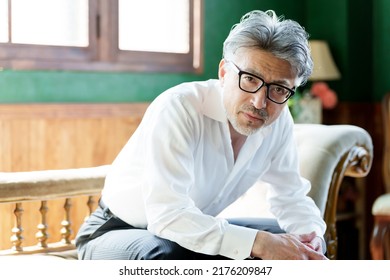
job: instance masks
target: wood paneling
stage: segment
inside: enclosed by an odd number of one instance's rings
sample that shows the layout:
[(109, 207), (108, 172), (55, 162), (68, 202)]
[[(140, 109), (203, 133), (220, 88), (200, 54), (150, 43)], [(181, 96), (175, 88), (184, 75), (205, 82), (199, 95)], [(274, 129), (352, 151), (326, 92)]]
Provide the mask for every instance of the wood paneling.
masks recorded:
[[(147, 103), (132, 103), (130, 104), (25, 104), (0, 105), (0, 149), (1, 153), (0, 172), (24, 171), (89, 167), (110, 164), (137, 127), (148, 105)], [(59, 227), (49, 229), (50, 240), (54, 241), (59, 240), (62, 216), (61, 209), (65, 201), (50, 201), (48, 219), (54, 219)], [(10, 232), (15, 223), (11, 214), (15, 205), (4, 204), (0, 206), (0, 232)], [(73, 223), (73, 228), (78, 228), (87, 212), (85, 206), (87, 197), (71, 201), (73, 205), (71, 218)], [(27, 215), (28, 211), (37, 213), (40, 206), (38, 202), (24, 205), (26, 211), (22, 218), (24, 227), (36, 227), (40, 223), (38, 214)], [(9, 248), (10, 244), (9, 238), (10, 234), (0, 234), (0, 249)], [(36, 241), (35, 236), (25, 236), (24, 245), (34, 245)]]

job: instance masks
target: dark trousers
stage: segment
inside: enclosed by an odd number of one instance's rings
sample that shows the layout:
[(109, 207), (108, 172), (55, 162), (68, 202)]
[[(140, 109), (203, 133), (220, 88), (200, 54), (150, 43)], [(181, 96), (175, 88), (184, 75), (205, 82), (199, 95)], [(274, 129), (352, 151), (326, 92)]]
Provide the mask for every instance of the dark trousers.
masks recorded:
[[(183, 260), (200, 259), (204, 260), (219, 259), (227, 259), (226, 257), (218, 255), (208, 255), (194, 252), (186, 249), (171, 241), (155, 236), (147, 230), (142, 228), (136, 228), (128, 224), (111, 214), (108, 208), (100, 202), (97, 209), (81, 227), (76, 238), (76, 243), (79, 259), (94, 260), (155, 260), (159, 259), (176, 260)], [(275, 219), (257, 218), (237, 218), (235, 219), (228, 219), (229, 223), (250, 228), (276, 233), (285, 233), (279, 226)]]

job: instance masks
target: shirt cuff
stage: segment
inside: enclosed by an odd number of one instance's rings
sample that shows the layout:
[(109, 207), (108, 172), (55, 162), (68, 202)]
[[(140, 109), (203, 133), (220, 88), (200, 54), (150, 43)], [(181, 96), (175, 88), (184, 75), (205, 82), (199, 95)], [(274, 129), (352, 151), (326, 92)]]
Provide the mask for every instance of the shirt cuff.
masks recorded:
[(327, 250), (327, 244), (324, 238), (325, 237), (319, 236), (317, 236), (321, 239), (322, 243), (322, 250), (323, 252), (321, 253), (326, 254)]
[(255, 238), (258, 230), (229, 224), (223, 238), (220, 251), (220, 254), (229, 258), (238, 260), (243, 259), (249, 258), (251, 253)]

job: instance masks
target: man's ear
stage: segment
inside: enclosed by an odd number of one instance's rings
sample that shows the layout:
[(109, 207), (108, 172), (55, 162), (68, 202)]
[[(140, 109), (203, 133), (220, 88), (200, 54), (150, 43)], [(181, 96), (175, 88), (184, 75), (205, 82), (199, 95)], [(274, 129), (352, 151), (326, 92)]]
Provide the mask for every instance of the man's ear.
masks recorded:
[(226, 61), (223, 59), (222, 58), (219, 64), (218, 76), (221, 81), (223, 81), (223, 79), (226, 73), (225, 64), (226, 66)]

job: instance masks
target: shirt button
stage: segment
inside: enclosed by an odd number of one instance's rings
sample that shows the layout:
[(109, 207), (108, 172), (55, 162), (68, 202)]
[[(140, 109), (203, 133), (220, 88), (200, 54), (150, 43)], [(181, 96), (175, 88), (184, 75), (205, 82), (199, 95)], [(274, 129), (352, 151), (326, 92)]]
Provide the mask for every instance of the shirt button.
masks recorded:
[(236, 255), (239, 253), (237, 249), (236, 249), (232, 252)]

